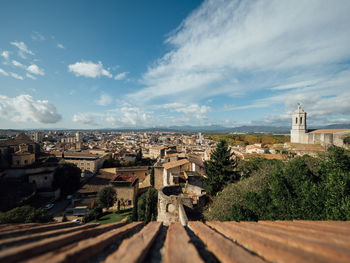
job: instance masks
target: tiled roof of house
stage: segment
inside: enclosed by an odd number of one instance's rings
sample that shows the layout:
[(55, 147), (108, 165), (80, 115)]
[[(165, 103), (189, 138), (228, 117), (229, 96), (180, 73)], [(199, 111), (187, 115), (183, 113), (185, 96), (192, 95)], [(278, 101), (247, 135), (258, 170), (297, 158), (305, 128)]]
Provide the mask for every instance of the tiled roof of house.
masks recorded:
[(93, 177), (76, 192), (83, 194), (92, 193), (96, 193), (102, 188), (107, 185), (109, 185), (111, 181), (115, 176), (116, 175), (112, 173), (102, 172), (104, 173), (100, 173)]
[(135, 183), (133, 182), (137, 179), (137, 175), (131, 174), (117, 174), (111, 181), (111, 183)]
[(316, 129), (318, 130), (313, 130), (308, 133), (331, 133), (344, 132), (349, 131), (350, 133), (350, 129)]
[(123, 222), (102, 225), (94, 224), (79, 225), (72, 223), (2, 225), (0, 229), (0, 262), (48, 262), (52, 263), (59, 262), (123, 262), (238, 262), (350, 262), (349, 242), (350, 228), (350, 221), (301, 221), (270, 221), (248, 222), (219, 222), (209, 221), (205, 223), (197, 221), (188, 221), (188, 227), (184, 227), (179, 223), (173, 223), (168, 227), (162, 226), (162, 222), (151, 222), (146, 225), (140, 222), (127, 223)]
[(164, 162), (162, 166), (166, 169), (169, 169), (179, 166), (189, 163), (191, 163), (186, 159), (182, 159), (180, 160), (169, 162), (165, 163)]
[(301, 151), (326, 151), (325, 147), (321, 146), (323, 145), (314, 144), (310, 144), (294, 143), (285, 143), (288, 145), (294, 150)]
[(5, 140), (1, 140), (0, 143), (0, 147), (20, 145), (21, 144), (34, 144), (34, 143), (28, 136), (23, 133), (19, 133), (15, 138)]

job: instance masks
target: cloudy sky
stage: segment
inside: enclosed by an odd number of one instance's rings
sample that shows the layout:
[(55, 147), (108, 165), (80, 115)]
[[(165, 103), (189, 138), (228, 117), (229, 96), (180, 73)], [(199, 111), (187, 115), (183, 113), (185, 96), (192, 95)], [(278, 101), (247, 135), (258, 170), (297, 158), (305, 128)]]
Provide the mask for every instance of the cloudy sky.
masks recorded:
[(292, 112), (300, 102), (308, 113), (310, 125), (324, 125), (334, 123), (350, 123), (350, 1), (308, 0), (303, 1), (271, 0), (248, 1), (198, 0), (168, 0), (110, 1), (64, 0), (56, 1), (2, 0), (0, 7), (0, 128), (98, 128), (147, 127), (181, 125), (221, 125), (229, 127), (244, 125), (289, 125)]

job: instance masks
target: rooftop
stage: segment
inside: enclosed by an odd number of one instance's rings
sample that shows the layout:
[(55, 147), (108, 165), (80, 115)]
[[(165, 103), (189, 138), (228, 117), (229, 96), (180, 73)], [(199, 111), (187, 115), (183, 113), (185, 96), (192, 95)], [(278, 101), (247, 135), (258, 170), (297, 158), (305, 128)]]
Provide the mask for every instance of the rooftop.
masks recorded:
[(345, 132), (347, 131), (350, 132), (350, 129), (316, 129), (318, 130), (313, 130), (308, 133), (330, 133)]
[(129, 174), (117, 174), (111, 181), (111, 183), (134, 183), (137, 178), (137, 175)]
[(62, 223), (30, 224), (9, 224), (0, 226), (0, 262), (16, 262), (108, 262), (222, 262), (350, 262), (349, 244), (350, 226), (350, 221), (308, 221), (299, 220), (293, 221), (226, 222), (208, 222), (190, 221), (187, 228), (178, 223), (173, 223), (168, 227), (162, 226), (162, 222), (151, 222), (146, 225), (140, 222), (127, 223), (121, 222), (103, 225), (91, 224), (80, 225), (72, 222)]
[(179, 166), (189, 163), (191, 163), (186, 159), (182, 159), (180, 160), (164, 163), (162, 165), (165, 169), (169, 169)]

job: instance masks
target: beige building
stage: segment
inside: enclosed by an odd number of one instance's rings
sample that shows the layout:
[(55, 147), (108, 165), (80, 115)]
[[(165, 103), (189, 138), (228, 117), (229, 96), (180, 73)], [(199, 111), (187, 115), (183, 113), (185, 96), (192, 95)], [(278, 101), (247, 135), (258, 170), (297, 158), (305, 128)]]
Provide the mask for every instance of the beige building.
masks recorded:
[(29, 165), (35, 162), (35, 154), (39, 148), (30, 138), (23, 133), (19, 133), (15, 138), (2, 141), (0, 141), (0, 168), (6, 168), (13, 167), (17, 168)]
[(163, 157), (165, 154), (165, 149), (168, 147), (162, 146), (152, 146), (149, 150), (149, 154), (150, 158), (155, 159), (159, 157)]
[(72, 163), (74, 164), (82, 170), (83, 175), (90, 176), (96, 174), (98, 170), (102, 167), (104, 161), (110, 157), (110, 153), (106, 153), (103, 155), (95, 154), (91, 154), (87, 152), (68, 152), (60, 153), (62, 152), (57, 152), (55, 153), (57, 157), (62, 157), (66, 163)]
[(173, 185), (177, 183), (175, 179), (181, 176), (183, 176), (184, 171), (192, 171), (192, 166), (191, 162), (187, 159), (181, 159), (179, 160), (163, 163), (155, 166), (155, 188), (159, 190), (161, 188), (164, 186)]
[(138, 192), (138, 179), (136, 175), (128, 174), (117, 174), (114, 179), (111, 180), (111, 183), (114, 187), (117, 193), (117, 202), (120, 202), (121, 206), (124, 207), (129, 207), (134, 205), (134, 199)]
[(327, 129), (307, 130), (307, 116), (306, 112), (302, 109), (300, 105), (299, 105), (296, 111), (293, 112), (292, 117), (291, 142), (291, 143), (312, 144), (318, 144), (327, 147), (334, 145), (346, 148), (350, 148), (350, 145), (346, 143), (345, 137), (346, 138), (350, 137), (350, 129)]

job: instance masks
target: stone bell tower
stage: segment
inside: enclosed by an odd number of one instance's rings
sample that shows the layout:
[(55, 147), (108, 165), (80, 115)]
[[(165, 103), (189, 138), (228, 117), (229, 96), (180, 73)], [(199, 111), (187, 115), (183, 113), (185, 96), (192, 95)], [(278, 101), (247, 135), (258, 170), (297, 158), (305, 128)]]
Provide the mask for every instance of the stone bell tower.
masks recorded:
[(292, 117), (291, 142), (293, 143), (307, 143), (307, 139), (306, 118), (306, 112), (302, 109), (300, 104), (298, 104), (298, 106), (297, 110), (293, 112)]

